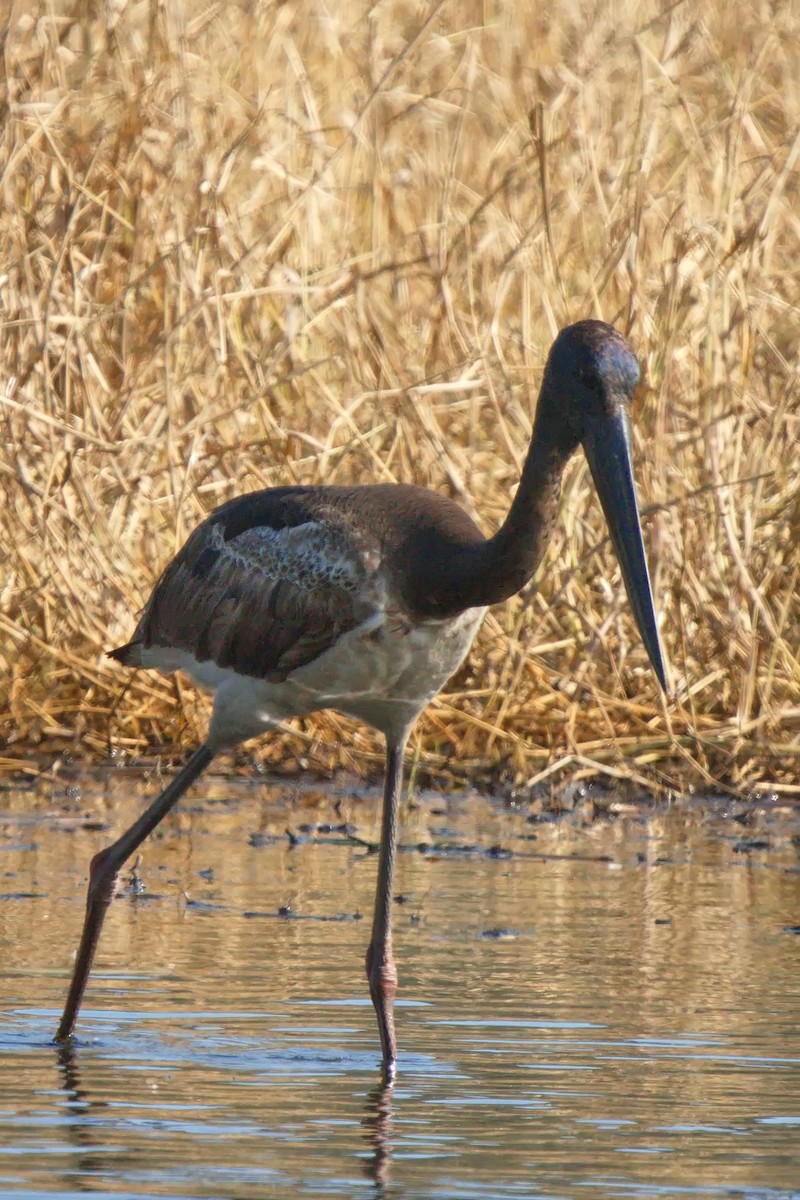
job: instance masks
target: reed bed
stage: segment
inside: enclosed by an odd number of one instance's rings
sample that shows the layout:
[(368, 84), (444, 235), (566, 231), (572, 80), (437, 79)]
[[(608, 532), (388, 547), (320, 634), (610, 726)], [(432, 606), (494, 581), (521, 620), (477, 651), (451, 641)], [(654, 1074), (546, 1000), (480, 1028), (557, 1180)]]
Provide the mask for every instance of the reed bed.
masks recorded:
[[(523, 787), (598, 772), (663, 785), (800, 792), (800, 467), (797, 374), (800, 237), (800, 9), (786, 0), (683, 3), (396, 1), (154, 0), (13, 0), (2, 30), (5, 70), (0, 141), (0, 430), (0, 760), (10, 766), (52, 755), (138, 754), (194, 744), (204, 729), (208, 702), (177, 678), (121, 671), (103, 652), (127, 640), (152, 582), (197, 520), (234, 493), (286, 482), (410, 480), (451, 493), (490, 533), (509, 506), (527, 444), (545, 355), (558, 326), (597, 315), (628, 333), (646, 372), (636, 416), (637, 479), (673, 694), (664, 702), (646, 664), (582, 456), (573, 461), (563, 485), (563, 515), (538, 578), (516, 599), (490, 612), (468, 662), (416, 729), (415, 755), (433, 775), (501, 778)], [(378, 749), (369, 731), (323, 714), (258, 745), (270, 764), (370, 765)]]

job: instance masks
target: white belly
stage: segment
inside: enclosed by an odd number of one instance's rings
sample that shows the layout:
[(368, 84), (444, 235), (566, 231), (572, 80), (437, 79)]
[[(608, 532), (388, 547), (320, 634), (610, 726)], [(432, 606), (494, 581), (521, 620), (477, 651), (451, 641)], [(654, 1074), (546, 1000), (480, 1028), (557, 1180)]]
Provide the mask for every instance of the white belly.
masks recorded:
[(383, 617), (381, 623), (372, 629), (361, 627), (342, 638), (329, 652), (289, 677), (292, 685), (309, 691), (315, 698), (314, 708), (330, 707), (357, 717), (389, 736), (409, 727), (463, 662), (486, 610), (482, 608), (467, 610), (454, 619), (413, 626)]
[(154, 647), (142, 651), (142, 664), (169, 672), (178, 669), (186, 672), (198, 686), (215, 691), (214, 706), (208, 742), (219, 750), (259, 734), (284, 719), (329, 707), (356, 717), (392, 738), (408, 728), (464, 660), (486, 610), (475, 608), (449, 620), (412, 625), (390, 613), (382, 612), (343, 636), (321, 657), (291, 673), (284, 682), (275, 682), (243, 676), (209, 662), (199, 662), (186, 651)]

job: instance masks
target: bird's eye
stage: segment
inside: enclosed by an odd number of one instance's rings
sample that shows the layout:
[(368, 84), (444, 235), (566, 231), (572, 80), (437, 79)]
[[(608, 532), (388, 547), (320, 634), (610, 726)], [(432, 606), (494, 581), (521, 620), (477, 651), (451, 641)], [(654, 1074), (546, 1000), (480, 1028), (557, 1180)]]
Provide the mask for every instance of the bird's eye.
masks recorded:
[(590, 390), (596, 392), (600, 391), (602, 387), (601, 381), (597, 373), (590, 368), (582, 368), (578, 374), (582, 384)]

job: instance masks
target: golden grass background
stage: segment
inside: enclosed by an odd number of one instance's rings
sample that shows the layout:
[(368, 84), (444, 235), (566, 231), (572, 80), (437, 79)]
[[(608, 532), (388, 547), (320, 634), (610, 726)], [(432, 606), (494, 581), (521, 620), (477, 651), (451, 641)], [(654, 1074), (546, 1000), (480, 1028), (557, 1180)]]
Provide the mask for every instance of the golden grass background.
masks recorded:
[[(206, 703), (178, 680), (120, 671), (102, 652), (126, 640), (158, 570), (205, 512), (237, 492), (284, 482), (410, 480), (449, 492), (491, 533), (510, 502), (526, 447), (544, 358), (557, 327), (589, 314), (614, 322), (630, 336), (648, 376), (636, 416), (637, 482), (674, 695), (665, 706), (646, 665), (582, 456), (571, 465), (563, 487), (563, 516), (535, 589), (490, 613), (468, 663), (416, 730), (419, 761), (441, 775), (492, 772), (519, 783), (598, 768), (663, 783), (799, 790), (800, 714), (800, 462), (797, 387), (800, 280), (800, 13), (793, 3), (632, 3), (296, 0), (283, 3), (119, 0), (35, 4), (25, 0), (0, 19), (5, 70), (0, 141), (0, 429), (0, 756), (9, 765), (65, 749), (79, 756), (194, 744), (204, 729)], [(270, 761), (364, 764), (377, 749), (369, 732), (328, 715), (261, 744)]]

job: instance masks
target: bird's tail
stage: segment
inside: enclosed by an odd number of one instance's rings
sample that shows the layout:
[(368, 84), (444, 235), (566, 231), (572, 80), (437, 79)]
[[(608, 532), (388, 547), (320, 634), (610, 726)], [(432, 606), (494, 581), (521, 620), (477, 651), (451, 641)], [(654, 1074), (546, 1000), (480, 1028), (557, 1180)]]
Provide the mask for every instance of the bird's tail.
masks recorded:
[(141, 642), (134, 640), (120, 647), (111, 650), (107, 652), (107, 656), (129, 667), (136, 667), (141, 665), (141, 653), (142, 647)]

